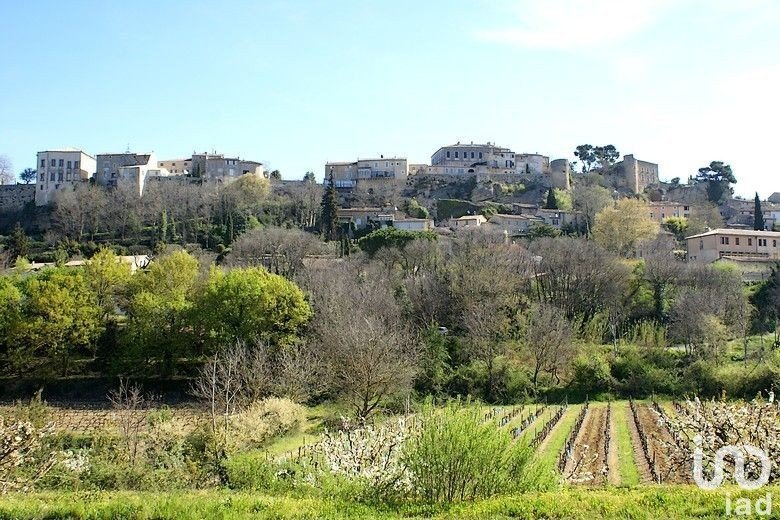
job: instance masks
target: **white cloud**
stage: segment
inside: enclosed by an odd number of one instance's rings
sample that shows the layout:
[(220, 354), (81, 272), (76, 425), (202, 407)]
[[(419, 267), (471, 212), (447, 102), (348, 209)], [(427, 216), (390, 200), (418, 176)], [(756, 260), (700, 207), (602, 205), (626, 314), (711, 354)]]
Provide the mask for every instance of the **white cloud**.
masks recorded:
[(510, 4), (511, 18), (516, 18), (503, 27), (479, 30), (475, 34), (479, 40), (536, 48), (563, 50), (580, 50), (611, 45), (631, 37), (652, 24), (658, 17), (668, 3), (668, 0), (518, 0)]

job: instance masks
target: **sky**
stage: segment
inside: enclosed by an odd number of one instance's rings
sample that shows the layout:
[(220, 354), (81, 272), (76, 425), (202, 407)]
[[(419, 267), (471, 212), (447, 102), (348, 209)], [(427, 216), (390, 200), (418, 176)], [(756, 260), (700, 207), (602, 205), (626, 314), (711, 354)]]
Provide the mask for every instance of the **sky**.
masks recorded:
[(577, 144), (613, 144), (623, 153), (659, 164), (661, 179), (686, 178), (714, 159), (731, 164), (737, 178), (736, 193), (748, 197), (780, 191), (773, 151), (777, 148), (780, 113), (780, 5), (777, 0), (547, 0), (230, 1), (214, 2), (169, 0), (159, 1), (0, 1), (0, 153), (10, 157), (16, 171), (35, 166), (36, 151), (69, 146), (94, 154), (125, 151), (156, 152), (159, 159), (182, 158), (195, 152), (214, 151), (265, 162), (267, 169), (279, 169), (285, 179), (300, 179), (309, 169), (322, 179), (325, 162), (394, 155), (425, 164), (440, 146), (461, 142), (493, 142), (516, 151), (571, 158)]

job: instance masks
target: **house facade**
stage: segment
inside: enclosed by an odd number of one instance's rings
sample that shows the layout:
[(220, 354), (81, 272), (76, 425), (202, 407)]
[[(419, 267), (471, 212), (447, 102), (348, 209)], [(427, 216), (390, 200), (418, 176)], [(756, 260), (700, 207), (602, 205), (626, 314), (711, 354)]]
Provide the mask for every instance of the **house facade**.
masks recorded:
[(681, 217), (686, 218), (690, 217), (691, 211), (691, 206), (687, 204), (672, 202), (650, 202), (648, 205), (650, 209), (650, 217), (661, 224), (665, 219), (673, 217)]
[(97, 165), (95, 176), (95, 182), (100, 185), (108, 187), (130, 186), (138, 197), (143, 195), (148, 177), (165, 177), (170, 175), (168, 171), (160, 167), (154, 152), (147, 154), (124, 153), (120, 154), (98, 154), (96, 158)]
[(325, 167), (325, 182), (332, 173), (336, 188), (343, 189), (351, 189), (357, 187), (359, 183), (368, 185), (386, 183), (398, 180), (405, 181), (408, 175), (408, 163), (406, 158), (398, 157), (388, 157), (380, 156), (379, 158), (369, 159), (361, 159), (351, 162), (326, 162)]
[(94, 176), (96, 169), (96, 161), (94, 157), (81, 150), (70, 148), (37, 152), (37, 179), (35, 193), (35, 206), (43, 206), (51, 203), (56, 193), (63, 191), (67, 188), (72, 189), (76, 184), (90, 179)]
[(413, 231), (428, 231), (434, 229), (434, 221), (431, 219), (409, 218), (396, 218), (393, 222), (393, 227), (404, 230)]
[(469, 227), (478, 227), (488, 222), (486, 218), (482, 215), (465, 215), (450, 221), (452, 229), (461, 229)]
[(758, 231), (739, 229), (718, 229), (687, 237), (687, 258), (689, 262), (710, 263), (726, 258), (780, 259), (780, 232)]
[(658, 164), (635, 159), (633, 155), (629, 154), (624, 156), (622, 161), (615, 165), (622, 178), (622, 185), (636, 194), (642, 193), (648, 187), (659, 183), (659, 169)]

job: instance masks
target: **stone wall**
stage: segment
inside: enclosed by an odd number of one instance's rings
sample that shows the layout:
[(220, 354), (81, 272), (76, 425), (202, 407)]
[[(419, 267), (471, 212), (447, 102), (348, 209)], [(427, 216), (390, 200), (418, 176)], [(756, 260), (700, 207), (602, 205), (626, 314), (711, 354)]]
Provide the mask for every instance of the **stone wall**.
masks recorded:
[(23, 210), (27, 204), (34, 202), (36, 184), (16, 184), (14, 185), (0, 185), (0, 212), (4, 213), (17, 212)]

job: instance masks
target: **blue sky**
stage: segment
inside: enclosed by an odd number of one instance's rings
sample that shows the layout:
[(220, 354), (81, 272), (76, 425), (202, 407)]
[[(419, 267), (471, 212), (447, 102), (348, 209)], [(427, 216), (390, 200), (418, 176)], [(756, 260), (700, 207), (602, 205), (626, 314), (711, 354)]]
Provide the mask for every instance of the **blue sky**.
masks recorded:
[(621, 152), (659, 163), (662, 178), (686, 177), (713, 159), (731, 163), (739, 181), (736, 192), (749, 196), (757, 190), (764, 196), (780, 189), (774, 155), (780, 118), (780, 2), (773, 0), (626, 0), (322, 1), (228, 1), (223, 3), (190, 1), (0, 1), (0, 154), (9, 155), (17, 171), (35, 164), (35, 151), (73, 145), (92, 153), (154, 150), (160, 158), (177, 158), (209, 149), (264, 161), (288, 178), (301, 178), (308, 169), (321, 177), (326, 160), (349, 160), (381, 154), (407, 156), (411, 162), (427, 162), (438, 147), (458, 141), (495, 142), (519, 152), (541, 152), (554, 158), (570, 156), (577, 143), (615, 144)]

